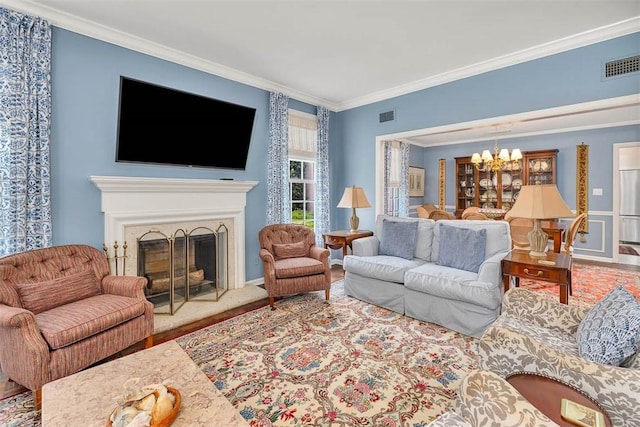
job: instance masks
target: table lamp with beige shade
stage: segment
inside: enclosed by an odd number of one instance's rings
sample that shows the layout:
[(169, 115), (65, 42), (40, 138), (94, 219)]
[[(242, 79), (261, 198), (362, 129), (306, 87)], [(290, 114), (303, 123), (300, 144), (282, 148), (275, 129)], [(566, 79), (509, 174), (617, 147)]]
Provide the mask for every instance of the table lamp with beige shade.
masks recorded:
[(356, 208), (367, 208), (371, 207), (367, 199), (362, 187), (351, 186), (353, 187), (346, 187), (342, 197), (337, 207), (342, 208), (352, 208), (352, 215), (350, 218), (350, 232), (352, 233), (358, 231), (359, 219), (356, 213)]
[(546, 257), (546, 251), (548, 244), (548, 235), (542, 229), (541, 224), (541, 220), (546, 220), (569, 217), (573, 217), (574, 213), (569, 209), (558, 190), (555, 184), (540, 184), (536, 185), (526, 185), (521, 187), (517, 200), (509, 212), (510, 217), (534, 219), (534, 228), (528, 234), (529, 241), (531, 250), (528, 254), (532, 257)]

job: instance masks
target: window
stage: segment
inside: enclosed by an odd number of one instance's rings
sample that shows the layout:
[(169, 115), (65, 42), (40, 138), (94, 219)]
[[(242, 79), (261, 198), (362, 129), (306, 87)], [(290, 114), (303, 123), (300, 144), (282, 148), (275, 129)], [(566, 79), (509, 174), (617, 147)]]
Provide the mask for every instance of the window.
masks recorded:
[(313, 229), (314, 227), (314, 210), (315, 184), (314, 180), (315, 162), (289, 158), (290, 174), (291, 196), (291, 213), (292, 223), (297, 224), (303, 224)]
[(315, 186), (315, 164), (316, 154), (317, 120), (316, 116), (289, 109), (289, 160), (290, 182), (290, 203), (292, 224), (303, 224), (314, 230)]

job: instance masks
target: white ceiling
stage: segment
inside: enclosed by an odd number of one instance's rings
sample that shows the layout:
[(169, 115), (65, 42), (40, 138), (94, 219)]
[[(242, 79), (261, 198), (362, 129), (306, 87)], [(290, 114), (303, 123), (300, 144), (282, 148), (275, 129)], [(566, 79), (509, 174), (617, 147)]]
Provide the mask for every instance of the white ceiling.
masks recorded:
[[(298, 100), (340, 111), (608, 39), (640, 31), (640, 0), (257, 0), (0, 0), (0, 5), (47, 19), (52, 25), (267, 90), (283, 92)], [(573, 130), (640, 123), (640, 95), (617, 100), (436, 127), (397, 134), (397, 138), (423, 147), (476, 141), (550, 133), (560, 130)]]
[(264, 89), (282, 91), (297, 99), (339, 111), (475, 74), (640, 30), (640, 0), (496, 0), (380, 0), (376, 1), (352, 0), (0, 0), (5, 7), (43, 17), (56, 26), (157, 56)]

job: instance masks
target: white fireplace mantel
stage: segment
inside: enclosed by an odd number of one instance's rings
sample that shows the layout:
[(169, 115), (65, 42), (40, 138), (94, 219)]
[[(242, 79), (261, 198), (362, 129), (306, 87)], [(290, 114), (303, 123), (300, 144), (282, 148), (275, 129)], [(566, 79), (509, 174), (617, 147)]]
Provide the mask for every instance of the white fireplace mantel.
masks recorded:
[(143, 226), (155, 227), (160, 224), (183, 222), (230, 220), (233, 224), (232, 238), (234, 266), (230, 269), (234, 272), (229, 288), (239, 288), (245, 285), (245, 219), (246, 195), (258, 182), (252, 181), (160, 178), (104, 176), (92, 176), (88, 179), (101, 190), (101, 209), (104, 213), (105, 243), (122, 242), (126, 241), (125, 232), (126, 227)]

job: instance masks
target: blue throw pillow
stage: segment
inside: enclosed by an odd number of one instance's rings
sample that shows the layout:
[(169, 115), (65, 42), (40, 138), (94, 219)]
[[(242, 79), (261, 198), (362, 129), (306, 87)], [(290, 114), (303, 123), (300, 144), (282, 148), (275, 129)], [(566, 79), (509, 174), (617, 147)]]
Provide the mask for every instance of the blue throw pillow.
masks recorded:
[(640, 304), (636, 301), (635, 297), (622, 286), (618, 285), (601, 300), (594, 305), (584, 317), (577, 328), (577, 338), (580, 356), (598, 363), (615, 366), (621, 366), (628, 358), (636, 353), (640, 344)]
[(413, 259), (416, 245), (418, 223), (415, 221), (396, 221), (384, 219), (382, 225), (382, 235), (380, 239), (379, 254), (400, 257), (407, 259)]
[(439, 251), (437, 264), (449, 267), (477, 273), (485, 258), (486, 236), (486, 229), (475, 230), (467, 228), (451, 226), (440, 224), (439, 231)]

